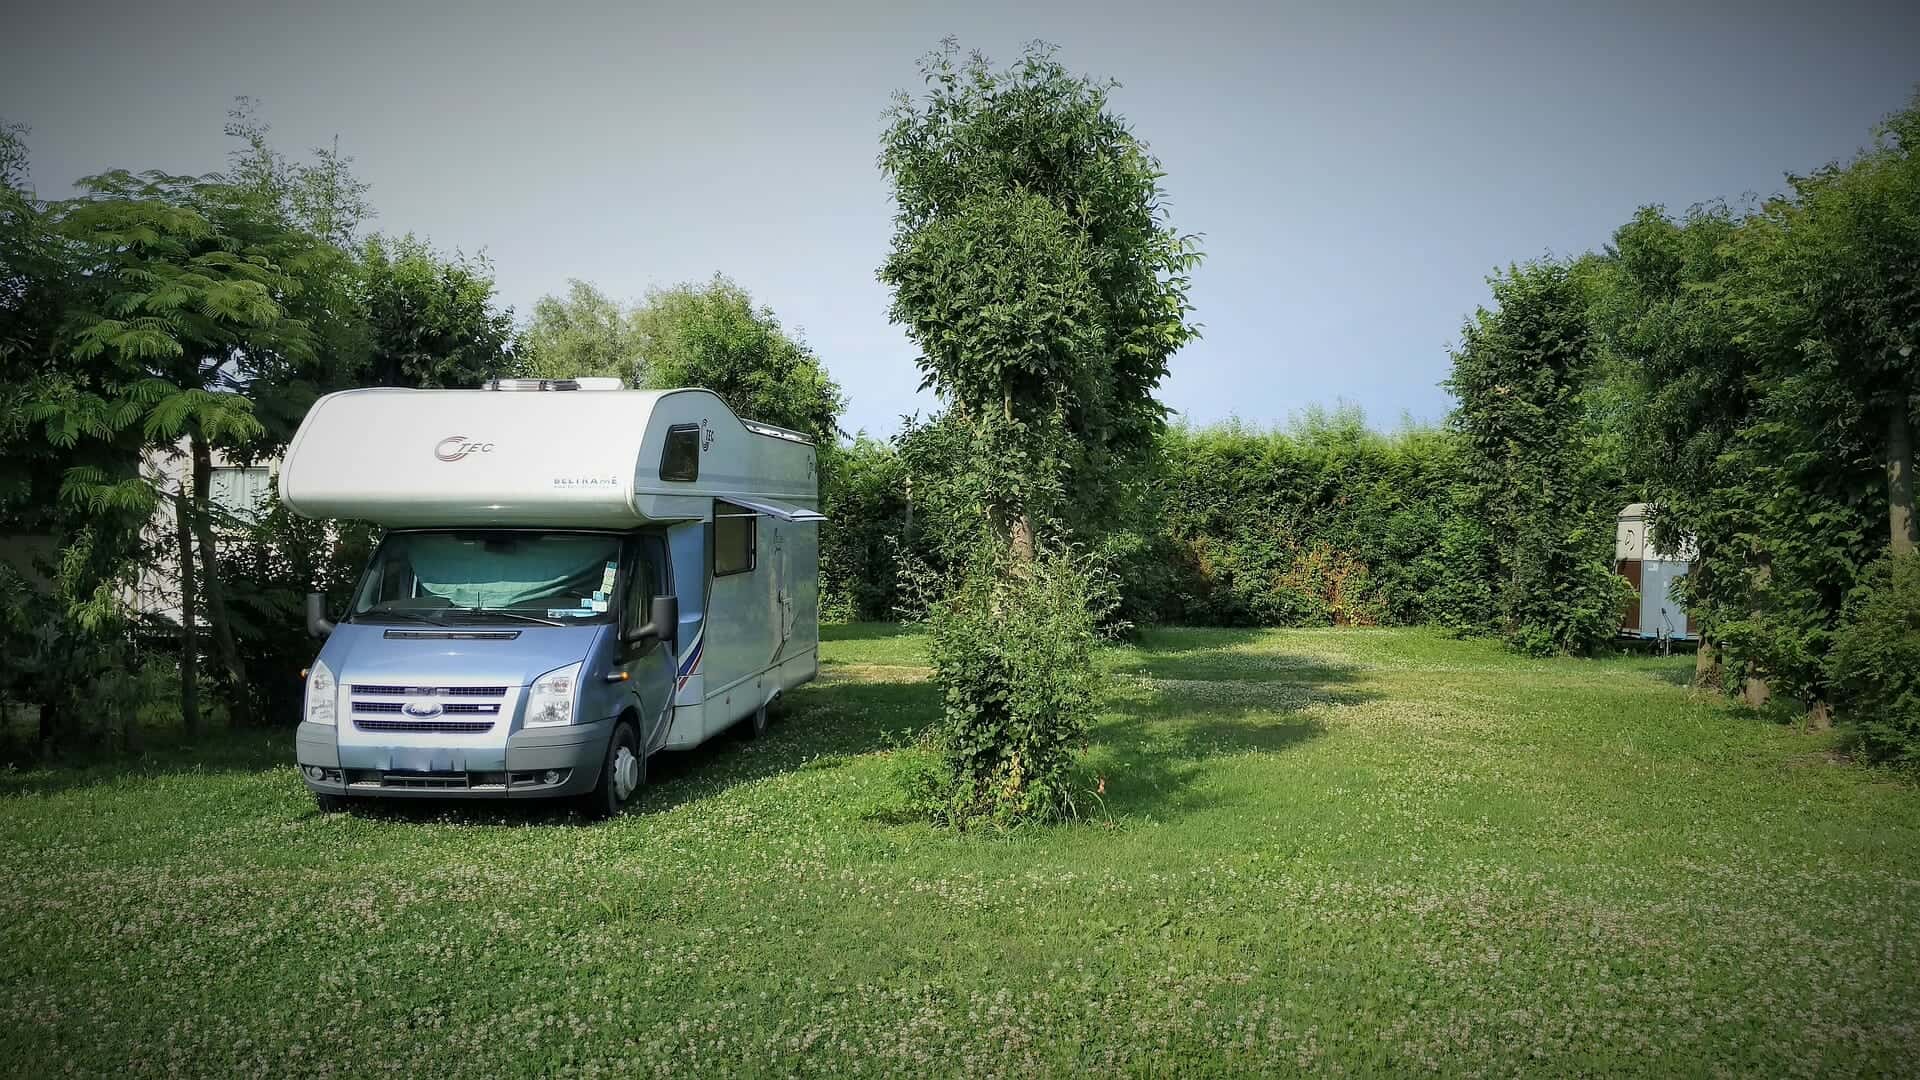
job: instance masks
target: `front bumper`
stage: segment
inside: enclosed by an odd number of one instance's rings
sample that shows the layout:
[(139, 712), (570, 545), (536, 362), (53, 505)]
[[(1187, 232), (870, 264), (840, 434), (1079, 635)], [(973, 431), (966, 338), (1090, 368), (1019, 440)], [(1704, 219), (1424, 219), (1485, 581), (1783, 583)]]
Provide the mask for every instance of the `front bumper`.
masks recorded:
[[(427, 760), (427, 768), (397, 768), (394, 756), (375, 748), (355, 747), (343, 764), (334, 726), (300, 723), (296, 733), (296, 756), (304, 784), (316, 793), (340, 796), (384, 798), (486, 799), (554, 798), (588, 793), (597, 785), (615, 722), (612, 718), (597, 722), (518, 731), (509, 737), (501, 769), (469, 769), (463, 756), (440, 755), (444, 761)], [(564, 775), (557, 783), (545, 783), (544, 773), (556, 770)], [(408, 755), (419, 761), (419, 748), (408, 748)], [(321, 769), (321, 780), (309, 775), (309, 768)]]

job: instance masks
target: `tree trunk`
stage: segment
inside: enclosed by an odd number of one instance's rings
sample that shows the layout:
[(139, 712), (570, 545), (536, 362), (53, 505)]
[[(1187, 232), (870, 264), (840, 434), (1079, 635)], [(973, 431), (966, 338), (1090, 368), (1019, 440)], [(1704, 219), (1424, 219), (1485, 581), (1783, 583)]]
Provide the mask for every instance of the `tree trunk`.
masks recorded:
[[(1747, 669), (1747, 674), (1743, 680), (1740, 699), (1744, 704), (1756, 708), (1764, 706), (1771, 699), (1771, 687), (1763, 675), (1757, 674), (1749, 664), (1743, 664)], [(1763, 591), (1771, 586), (1772, 558), (1769, 552), (1761, 550), (1755, 553), (1755, 579)], [(1759, 615), (1757, 606), (1754, 614)]]
[(38, 724), (39, 752), (42, 760), (47, 760), (51, 758), (56, 730), (60, 725), (58, 721), (59, 712), (53, 703), (49, 701), (38, 704)]
[(179, 553), (181, 602), (180, 611), (180, 644), (181, 704), (183, 727), (189, 737), (197, 737), (200, 719), (198, 697), (198, 649), (195, 608), (196, 596), (191, 520), (185, 489), (175, 493), (176, 528)]
[(1807, 715), (1807, 727), (1810, 732), (1823, 732), (1831, 729), (1833, 722), (1831, 705), (1823, 700), (1816, 700), (1810, 708)]
[(1719, 646), (1711, 641), (1702, 637), (1696, 653), (1696, 665), (1693, 680), (1693, 686), (1701, 688), (1709, 688), (1718, 690), (1722, 688), (1722, 675)]
[(194, 530), (200, 551), (201, 582), (206, 595), (208, 620), (217, 654), (228, 686), (228, 702), (232, 721), (239, 726), (251, 725), (250, 689), (242, 661), (238, 653), (226, 606), (210, 512), (211, 455), (208, 445), (197, 429), (190, 433), (194, 490)]
[(1019, 564), (1030, 564), (1035, 561), (1036, 553), (1033, 524), (1030, 515), (1020, 514), (1015, 517), (1011, 532), (1011, 547), (1014, 558)]
[(1910, 402), (1903, 400), (1889, 410), (1886, 467), (1889, 502), (1890, 550), (1897, 557), (1913, 552), (1920, 541), (1920, 522), (1916, 522), (1913, 482), (1913, 457), (1910, 426), (1908, 414)]

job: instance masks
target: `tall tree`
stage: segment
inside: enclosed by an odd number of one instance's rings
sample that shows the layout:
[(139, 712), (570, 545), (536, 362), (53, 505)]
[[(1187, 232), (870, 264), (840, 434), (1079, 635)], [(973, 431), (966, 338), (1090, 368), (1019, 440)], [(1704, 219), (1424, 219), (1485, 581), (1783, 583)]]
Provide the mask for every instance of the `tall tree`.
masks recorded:
[(1585, 396), (1596, 363), (1584, 292), (1570, 266), (1545, 260), (1512, 268), (1490, 280), (1495, 307), (1481, 310), (1465, 326), (1447, 385), (1458, 401), (1449, 425), (1463, 438), (1461, 460), (1468, 510), (1489, 528), (1499, 628), (1512, 643), (1529, 652), (1587, 652), (1614, 633), (1623, 596), (1611, 563), (1615, 520), (1621, 501), (1593, 455), (1594, 433)]
[(546, 295), (535, 303), (530, 320), (521, 332), (517, 348), (523, 373), (536, 378), (617, 377), (631, 385), (639, 385), (645, 374), (645, 361), (628, 313), (591, 283), (570, 278), (565, 297)]
[(1154, 393), (1174, 352), (1198, 331), (1188, 319), (1188, 274), (1198, 261), (1196, 240), (1176, 232), (1166, 220), (1161, 166), (1108, 103), (1115, 84), (1074, 75), (1055, 59), (1053, 48), (1035, 44), (1011, 67), (997, 71), (978, 53), (963, 60), (951, 39), (921, 64), (929, 88), (920, 100), (897, 97), (880, 156), (897, 204), (893, 250), (879, 274), (895, 293), (891, 316), (916, 341), (923, 378), (976, 433), (975, 460), (994, 472), (985, 509), (1013, 552), (1030, 559), (1039, 531), (1098, 535), (1134, 483), (1165, 419)]
[(0, 398), (0, 512), (9, 518), (17, 532), (38, 532), (51, 526), (41, 519), (58, 506), (53, 494), (61, 468), (71, 461), (39, 435), (30, 410), (36, 397), (26, 389), (51, 376), (59, 365), (60, 319), (84, 283), (69, 264), (68, 252), (58, 239), (46, 209), (27, 184), (28, 153), (23, 126), (0, 122), (0, 385), (8, 389)]
[(370, 236), (357, 246), (353, 286), (367, 358), (355, 381), (368, 385), (426, 388), (470, 388), (509, 372), (514, 368), (512, 311), (496, 307), (491, 267), (484, 258), (442, 254), (410, 234), (395, 238)]
[(153, 506), (136, 485), (95, 506), (82, 506), (60, 497), (63, 482), (73, 471), (130, 480), (138, 474), (140, 433), (115, 430), (94, 392), (111, 382), (111, 371), (74, 362), (65, 349), (66, 316), (96, 288), (69, 242), (59, 235), (57, 218), (27, 185), (25, 128), (0, 122), (0, 534), (41, 538), (43, 542), (9, 545), (21, 565), (0, 570), (5, 580), (0, 615), (0, 696), (38, 706), (42, 746), (50, 746), (84, 716), (83, 688), (100, 669), (114, 670), (126, 657), (119, 596), (133, 575), (143, 548), (140, 530)]
[(1645, 207), (1615, 233), (1594, 306), (1595, 319), (1614, 369), (1626, 384), (1627, 407), (1618, 419), (1628, 476), (1652, 507), (1654, 539), (1664, 550), (1675, 551), (1692, 542), (1696, 551), (1685, 585), (1688, 608), (1705, 638), (1697, 655), (1696, 681), (1707, 686), (1720, 681), (1718, 638), (1725, 605), (1744, 603), (1742, 579), (1753, 548), (1739, 537), (1752, 534), (1753, 516), (1739, 495), (1747, 482), (1742, 434), (1753, 419), (1765, 344), (1742, 330), (1743, 269), (1738, 240), (1744, 218), (1722, 202), (1696, 206), (1676, 220), (1657, 207)]
[[(251, 395), (304, 380), (315, 362), (314, 302), (326, 302), (339, 267), (337, 250), (293, 223), (254, 190), (223, 177), (196, 178), (120, 171), (82, 180), (83, 196), (60, 205), (55, 215), (62, 237), (87, 254), (87, 274), (100, 287), (76, 313), (73, 353), (79, 369), (101, 372), (91, 384), (55, 374), (42, 389), (39, 413), (51, 441), (70, 445), (83, 435), (111, 439), (131, 429), (158, 447), (186, 439), (192, 463), (192, 513), (211, 628), (236, 719), (247, 720), (250, 691), (223, 595), (209, 499), (213, 448), (254, 446), (270, 432), (255, 415)], [(92, 506), (143, 505), (150, 515), (154, 496), (142, 478), (80, 467), (69, 472), (68, 493)]]
[(631, 342), (639, 361), (636, 385), (655, 389), (694, 386), (715, 390), (739, 415), (806, 433), (821, 449), (830, 451), (837, 438), (837, 419), (844, 406), (840, 390), (804, 339), (785, 330), (771, 308), (756, 305), (746, 289), (718, 274), (708, 282), (652, 290), (630, 317)]
[(1881, 125), (1874, 145), (1847, 165), (1833, 164), (1792, 182), (1796, 198), (1770, 203), (1766, 219), (1778, 241), (1775, 257), (1762, 264), (1773, 271), (1771, 292), (1783, 309), (1779, 321), (1800, 332), (1795, 379), (1804, 384), (1832, 385), (1846, 394), (1822, 422), (1844, 424), (1855, 418), (1869, 429), (1883, 464), (1890, 550), (1896, 555), (1913, 551), (1920, 538), (1913, 493), (1913, 427), (1920, 396), (1920, 95), (1913, 104)]
[(1100, 540), (1144, 486), (1144, 465), (1164, 424), (1165, 411), (1153, 395), (1172, 354), (1197, 331), (1188, 321), (1187, 274), (1198, 258), (1194, 240), (1177, 234), (1165, 219), (1160, 166), (1108, 104), (1113, 85), (1072, 74), (1041, 44), (1001, 71), (977, 53), (963, 61), (951, 40), (921, 63), (928, 86), (923, 98), (897, 97), (880, 156), (897, 204), (893, 245), (879, 277), (895, 291), (890, 315), (916, 343), (923, 386), (937, 390), (966, 437), (964, 477), (939, 486), (968, 497), (991, 537), (949, 597), (933, 606), (930, 651), (946, 705), (939, 739), (945, 779), (934, 817), (961, 822), (976, 815), (1040, 819), (1069, 811), (1068, 764), (1090, 721), (1096, 679), (1090, 652), (1095, 621), (1111, 608), (1106, 591), (1068, 552), (1072, 540)]

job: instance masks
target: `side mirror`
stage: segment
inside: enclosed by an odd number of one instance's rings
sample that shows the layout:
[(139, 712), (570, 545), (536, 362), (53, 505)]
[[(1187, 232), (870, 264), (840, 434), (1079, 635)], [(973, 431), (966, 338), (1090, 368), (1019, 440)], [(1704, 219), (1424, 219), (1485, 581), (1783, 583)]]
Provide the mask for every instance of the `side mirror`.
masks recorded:
[(320, 592), (309, 592), (306, 597), (306, 625), (310, 636), (317, 638), (325, 638), (333, 632), (336, 624), (327, 618), (325, 613), (326, 595)]
[(648, 623), (624, 634), (622, 640), (630, 644), (649, 639), (672, 641), (677, 639), (678, 615), (677, 596), (654, 596), (650, 602)]
[(677, 596), (657, 596), (652, 599), (650, 620), (658, 637), (663, 641), (672, 642), (677, 640), (679, 616)]

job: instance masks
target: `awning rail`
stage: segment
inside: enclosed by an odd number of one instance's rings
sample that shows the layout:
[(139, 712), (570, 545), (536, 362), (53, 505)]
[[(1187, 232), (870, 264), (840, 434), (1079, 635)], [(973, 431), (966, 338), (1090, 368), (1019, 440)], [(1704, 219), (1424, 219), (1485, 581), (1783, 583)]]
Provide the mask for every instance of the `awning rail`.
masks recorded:
[(787, 522), (804, 523), (819, 523), (827, 520), (825, 515), (817, 511), (793, 504), (770, 500), (762, 500), (733, 497), (726, 497), (724, 502)]

